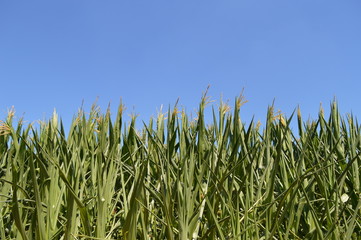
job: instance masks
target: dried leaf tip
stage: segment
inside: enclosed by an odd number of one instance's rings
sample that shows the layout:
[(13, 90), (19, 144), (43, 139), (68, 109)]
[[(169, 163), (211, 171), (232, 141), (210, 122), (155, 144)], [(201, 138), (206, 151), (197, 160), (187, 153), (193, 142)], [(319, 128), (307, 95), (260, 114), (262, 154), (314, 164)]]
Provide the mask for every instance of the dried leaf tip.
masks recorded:
[(201, 106), (205, 107), (209, 104), (213, 102), (214, 102), (214, 100), (210, 100), (212, 99), (208, 96), (207, 96), (210, 86), (211, 85), (208, 85), (205, 92), (203, 94), (201, 100)]
[(58, 122), (58, 115), (55, 108), (54, 108), (53, 112), (52, 121), (52, 125), (56, 128), (57, 128)]
[(320, 111), (319, 109), (320, 116), (324, 117), (324, 110), (321, 102), (320, 104)]
[(6, 123), (0, 120), (0, 135), (7, 135), (11, 133), (11, 129), (9, 125)]
[(258, 119), (256, 126), (256, 130), (260, 130), (259, 129), (261, 125), (261, 123)]
[(280, 114), (279, 119), (280, 122), (285, 128), (287, 125), (285, 118), (281, 115), (283, 114)]
[(9, 121), (11, 121), (15, 115), (15, 109), (13, 105), (9, 110), (8, 108), (8, 112), (7, 119)]
[(249, 101), (247, 100), (246, 100), (243, 94), (243, 90), (244, 91), (243, 89), (241, 93), (239, 96), (236, 100), (236, 108), (239, 109), (246, 103)]
[(124, 115), (123, 114), (126, 109), (125, 105), (121, 103), (118, 108), (118, 112), (120, 115)]
[(274, 112), (274, 108), (272, 105), (269, 109), (269, 116), (272, 121), (279, 119), (281, 119), (279, 118), (283, 115), (281, 111), (279, 110), (276, 112)]
[(221, 101), (219, 106), (219, 110), (223, 115), (230, 111), (231, 107), (226, 103), (222, 101)]
[(298, 119), (301, 119), (302, 115), (301, 117), (301, 111), (299, 106), (297, 109), (297, 115)]
[(275, 114), (274, 109), (274, 108), (272, 105), (269, 110), (269, 114), (270, 118), (272, 121), (279, 120), (280, 124), (282, 124), (285, 128), (287, 125), (287, 123), (284, 117), (284, 114), (280, 111), (282, 110), (278, 110)]

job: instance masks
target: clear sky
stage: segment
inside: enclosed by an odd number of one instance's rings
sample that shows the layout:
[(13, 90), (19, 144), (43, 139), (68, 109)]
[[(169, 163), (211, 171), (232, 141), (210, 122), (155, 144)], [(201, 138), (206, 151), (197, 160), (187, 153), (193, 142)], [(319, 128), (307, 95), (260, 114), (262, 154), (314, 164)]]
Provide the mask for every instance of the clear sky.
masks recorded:
[(24, 116), (27, 121), (49, 118), (55, 107), (64, 120), (69, 122), (84, 100), (86, 110), (99, 97), (98, 103), (104, 111), (110, 101), (114, 113), (121, 97), (127, 108), (127, 113), (137, 113), (142, 120), (148, 120), (150, 116), (155, 115), (162, 104), (166, 107), (175, 103), (178, 97), (180, 106), (184, 106), (189, 113), (197, 107), (203, 91), (210, 85), (209, 96), (217, 102), (221, 95), (233, 105), (234, 98), (244, 89), (244, 95), (249, 102), (242, 109), (242, 118), (248, 120), (255, 114), (256, 119), (264, 120), (267, 107), (275, 98), (275, 107), (288, 115), (299, 105), (305, 117), (316, 117), (321, 101), (326, 110), (333, 98), (337, 97), (342, 112), (352, 112), (361, 119), (360, 83), (361, 71), (361, 1), (305, 0), (301, 1), (289, 0), (256, 1), (246, 0), (90, 0), (36, 0), (26, 1), (0, 0), (0, 119), (4, 119), (8, 108), (14, 105), (18, 116)]

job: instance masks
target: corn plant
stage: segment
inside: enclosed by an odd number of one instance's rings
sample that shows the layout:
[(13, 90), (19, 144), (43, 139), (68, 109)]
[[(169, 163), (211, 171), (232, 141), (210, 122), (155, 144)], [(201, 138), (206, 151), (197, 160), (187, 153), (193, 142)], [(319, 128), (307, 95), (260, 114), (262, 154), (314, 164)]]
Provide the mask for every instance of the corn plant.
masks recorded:
[[(330, 115), (326, 118), (321, 108), (317, 120), (303, 121), (299, 108), (288, 118), (269, 107), (264, 127), (253, 120), (248, 124), (242, 122), (240, 110), (244, 100), (242, 96), (236, 98), (233, 109), (223, 102), (212, 108), (212, 120), (206, 120), (204, 112), (209, 99), (204, 95), (201, 100), (196, 119), (192, 119), (183, 111), (179, 111), (177, 105), (137, 128), (135, 116), (128, 122), (123, 121), (124, 106), (120, 104), (116, 116), (112, 117), (109, 108), (104, 115), (95, 104), (87, 115), (82, 108), (74, 118), (67, 132), (55, 111), (50, 120), (36, 127), (31, 124), (25, 125), (23, 121), (13, 122), (14, 111), (10, 111), (6, 120), (0, 122), (0, 239), (23, 239), (27, 240), (72, 239), (182, 239), (266, 239), (361, 239), (361, 196), (360, 192), (361, 140), (361, 128), (354, 116), (340, 117), (336, 101), (332, 103)], [(292, 131), (291, 121), (297, 121), (298, 131)]]

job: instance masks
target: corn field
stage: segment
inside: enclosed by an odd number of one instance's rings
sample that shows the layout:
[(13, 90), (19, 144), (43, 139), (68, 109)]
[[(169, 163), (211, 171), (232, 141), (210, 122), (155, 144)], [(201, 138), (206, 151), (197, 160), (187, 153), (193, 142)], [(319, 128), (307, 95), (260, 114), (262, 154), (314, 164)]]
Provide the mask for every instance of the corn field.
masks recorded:
[[(361, 239), (361, 197), (360, 193), (361, 139), (361, 128), (352, 114), (344, 118), (339, 114), (336, 101), (331, 104), (330, 115), (326, 117), (321, 109), (316, 120), (303, 120), (299, 109), (288, 118), (269, 107), (265, 123), (261, 125), (252, 120), (248, 125), (241, 121), (240, 107), (244, 102), (243, 97), (236, 98), (233, 108), (222, 102), (212, 109), (213, 117), (210, 124), (205, 122), (204, 111), (209, 99), (204, 95), (201, 99), (196, 120), (191, 118), (183, 111), (178, 111), (177, 106), (170, 108), (166, 114), (160, 113), (137, 130), (135, 117), (124, 123), (123, 113), (124, 107), (121, 103), (115, 116), (111, 116), (110, 110), (103, 114), (94, 104), (89, 113), (79, 110), (67, 132), (56, 113), (39, 127), (14, 121), (14, 112), (9, 112), (8, 118), (0, 123), (0, 239), (48, 240), (53, 239), (123, 239), (127, 240), (138, 239), (198, 240), (205, 239), (335, 239)], [(289, 125), (295, 120), (298, 124), (294, 132)]]

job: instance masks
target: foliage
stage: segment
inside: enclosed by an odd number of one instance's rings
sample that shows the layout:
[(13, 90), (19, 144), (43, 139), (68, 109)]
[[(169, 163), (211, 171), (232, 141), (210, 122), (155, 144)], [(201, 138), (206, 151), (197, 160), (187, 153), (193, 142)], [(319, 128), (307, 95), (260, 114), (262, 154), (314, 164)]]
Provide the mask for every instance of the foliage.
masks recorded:
[(267, 120), (263, 129), (253, 121), (247, 125), (240, 120), (240, 109), (243, 102), (243, 97), (236, 98), (233, 114), (229, 112), (230, 107), (221, 102), (218, 110), (213, 110), (213, 123), (207, 127), (204, 118), (204, 110), (208, 102), (207, 96), (202, 96), (197, 119), (191, 121), (184, 112), (178, 112), (177, 106), (147, 123), (139, 133), (135, 127), (135, 117), (127, 124), (123, 123), (123, 104), (119, 108), (115, 120), (111, 119), (109, 110), (103, 115), (95, 105), (87, 115), (81, 110), (74, 120), (67, 135), (55, 112), (51, 120), (41, 125), (40, 129), (36, 129), (30, 124), (26, 126), (20, 121), (14, 126), (12, 110), (4, 122), (0, 122), (0, 239), (65, 239), (278, 239), (360, 239), (361, 229), (360, 164), (361, 130), (356, 120), (350, 115), (345, 121), (338, 112), (336, 102), (332, 103), (330, 117), (325, 119), (322, 109), (316, 121), (303, 122), (299, 109), (297, 113), (298, 129), (297, 135), (291, 131), (290, 123), (293, 116), (287, 119), (281, 114), (275, 114), (272, 106), (268, 111)]

